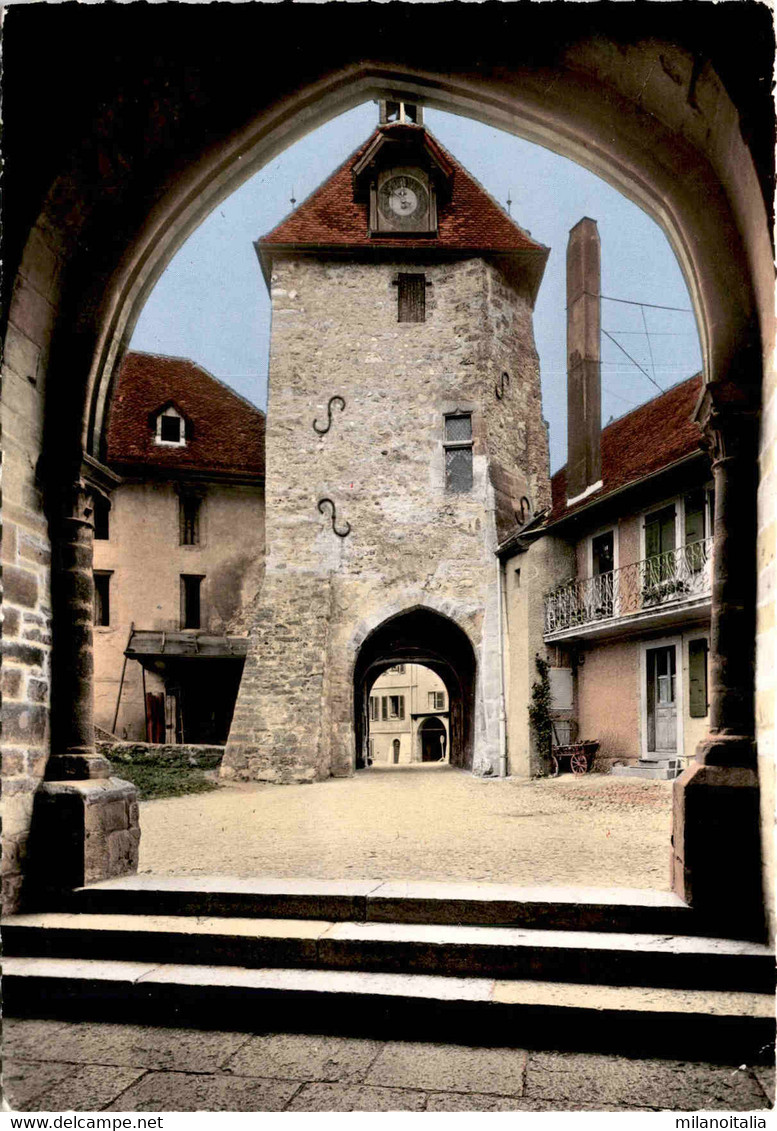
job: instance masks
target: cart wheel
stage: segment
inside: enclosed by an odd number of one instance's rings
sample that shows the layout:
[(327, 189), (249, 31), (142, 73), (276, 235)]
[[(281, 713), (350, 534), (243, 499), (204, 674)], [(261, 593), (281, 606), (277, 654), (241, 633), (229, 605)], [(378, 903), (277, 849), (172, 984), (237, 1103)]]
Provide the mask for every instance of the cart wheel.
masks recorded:
[(558, 758), (553, 754), (551, 754), (550, 759), (550, 774), (553, 778), (558, 777), (560, 769), (560, 764)]
[(578, 752), (573, 754), (570, 761), (570, 766), (572, 773), (580, 775), (585, 774), (588, 770), (588, 759), (585, 753)]

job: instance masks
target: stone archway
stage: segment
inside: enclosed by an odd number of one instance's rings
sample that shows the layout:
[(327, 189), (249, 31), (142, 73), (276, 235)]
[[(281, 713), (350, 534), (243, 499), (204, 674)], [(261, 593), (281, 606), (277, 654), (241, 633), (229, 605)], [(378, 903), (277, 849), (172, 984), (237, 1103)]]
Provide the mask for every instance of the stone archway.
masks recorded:
[[(94, 757), (88, 622), (92, 492), (111, 487), (100, 466), (100, 419), (115, 370), (145, 296), (185, 236), (218, 201), (289, 141), (366, 97), (402, 95), (474, 117), (547, 145), (592, 169), (642, 206), (663, 226), (677, 253), (697, 311), (709, 394), (704, 415), (721, 467), (720, 520), (733, 528), (716, 549), (718, 576), (713, 604), (714, 742), (701, 763), (696, 785), (721, 797), (748, 778), (747, 820), (752, 825), (755, 585), (756, 485), (754, 414), (773, 350), (773, 265), (767, 214), (772, 103), (761, 104), (752, 52), (738, 65), (728, 47), (751, 20), (751, 44), (770, 44), (759, 13), (728, 5), (710, 9), (703, 27), (679, 13), (680, 5), (600, 11), (569, 5), (562, 38), (549, 5), (447, 13), (449, 37), (434, 34), (440, 11), (435, 5), (406, 5), (385, 25), (381, 9), (306, 10), (309, 50), (298, 44), (293, 57), (280, 50), (257, 72), (254, 55), (257, 27), (267, 42), (283, 44), (293, 34), (298, 12), (264, 4), (247, 11), (190, 13), (190, 35), (181, 37), (178, 19), (140, 10), (80, 11), (81, 35), (67, 11), (70, 52), (62, 59), (57, 31), (41, 40), (36, 13), (12, 8), (6, 26), (8, 268), (5, 276), (13, 286), (6, 344), (6, 394), (17, 407), (7, 432), (14, 471), (5, 494), (10, 543), (36, 549), (6, 563), (6, 601), (19, 614), (6, 625), (6, 648), (22, 675), (5, 722), (13, 784), (6, 815), (7, 905), (19, 899), (32, 803), (49, 754), (48, 778), (102, 780), (108, 769)], [(686, 843), (705, 816), (685, 821), (682, 785), (675, 827), (676, 890), (694, 900), (719, 896), (721, 885), (735, 893), (742, 871), (755, 875), (751, 836), (699, 841), (696, 857)], [(758, 726), (768, 752), (774, 726), (769, 634), (764, 629)], [(763, 602), (774, 557), (769, 539), (777, 492), (765, 485), (761, 505)], [(765, 831), (773, 808), (773, 767), (766, 753), (760, 760)], [(22, 611), (40, 619), (39, 640), (26, 640)], [(94, 57), (94, 20), (114, 51)], [(50, 587), (53, 592), (55, 650), (49, 688)], [(768, 444), (777, 410), (770, 394), (762, 443)], [(446, 43), (467, 43), (465, 61), (451, 58)], [(28, 71), (35, 60), (36, 97), (28, 97)], [(53, 542), (57, 564), (53, 581), (47, 563)], [(767, 831), (762, 842), (769, 861), (773, 848)], [(326, 20), (327, 59), (319, 50)], [(764, 483), (771, 473), (764, 446)]]
[(471, 770), (473, 758), (475, 685), (477, 675), (475, 654), (467, 635), (452, 620), (428, 608), (417, 607), (391, 617), (371, 632), (361, 645), (355, 662), (353, 682), (354, 721), (356, 741), (355, 754), (357, 765), (364, 763), (369, 726), (367, 705), (370, 688), (380, 673), (399, 663), (414, 663), (423, 665), (437, 674), (445, 684), (450, 711), (450, 763)]

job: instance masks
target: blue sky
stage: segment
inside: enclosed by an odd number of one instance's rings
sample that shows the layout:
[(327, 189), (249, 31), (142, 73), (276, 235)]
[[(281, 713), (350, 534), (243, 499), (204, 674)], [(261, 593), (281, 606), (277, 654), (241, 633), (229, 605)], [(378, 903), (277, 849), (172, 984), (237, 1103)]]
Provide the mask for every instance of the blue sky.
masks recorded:
[[(602, 423), (655, 396), (659, 392), (701, 369), (699, 344), (689, 296), (677, 262), (662, 231), (645, 213), (593, 174), (546, 149), (471, 120), (427, 109), (424, 124), (503, 206), (510, 195), (512, 216), (551, 252), (536, 307), (534, 326), (541, 367), (544, 415), (550, 422), (552, 471), (565, 463), (566, 440), (565, 257), (569, 229), (584, 215), (597, 220), (602, 244), (602, 295), (638, 303), (680, 308), (672, 311), (602, 300), (602, 327), (616, 338), (622, 349), (602, 335)], [(270, 317), (269, 299), (252, 243), (290, 212), (292, 190), (299, 205), (370, 134), (377, 122), (377, 106), (371, 102), (359, 106), (303, 138), (256, 174), (210, 215), (181, 248), (160, 279), (139, 318), (130, 347), (136, 349), (182, 356), (195, 360), (261, 408), (265, 408)], [(648, 378), (621, 350), (638, 362)]]

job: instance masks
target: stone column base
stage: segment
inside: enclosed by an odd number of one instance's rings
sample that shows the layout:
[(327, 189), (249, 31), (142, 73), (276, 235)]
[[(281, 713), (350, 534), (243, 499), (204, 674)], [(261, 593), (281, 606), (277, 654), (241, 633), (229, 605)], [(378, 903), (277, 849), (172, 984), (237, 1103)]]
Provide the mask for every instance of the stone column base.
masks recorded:
[(756, 771), (748, 766), (709, 765), (696, 761), (674, 781), (673, 796), (672, 877), (674, 891), (705, 918), (723, 935), (743, 931), (758, 937), (764, 930), (761, 884), (759, 789)]
[(30, 839), (30, 898), (37, 904), (87, 884), (137, 871), (140, 835), (137, 790), (131, 783), (113, 777), (103, 779), (75, 781), (43, 781), (36, 795)]

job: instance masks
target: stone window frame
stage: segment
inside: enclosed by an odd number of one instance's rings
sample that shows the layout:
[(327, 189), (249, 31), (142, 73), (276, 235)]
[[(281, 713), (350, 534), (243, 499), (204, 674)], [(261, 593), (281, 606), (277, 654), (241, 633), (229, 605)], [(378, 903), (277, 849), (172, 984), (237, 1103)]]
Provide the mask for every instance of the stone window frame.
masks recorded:
[[(474, 488), (475, 412), (471, 409), (457, 408), (452, 411), (443, 413), (443, 464), (444, 486), (446, 494), (470, 494)], [(470, 482), (468, 488), (461, 490), (455, 489), (450, 485), (447, 464), (449, 451), (466, 451), (470, 451)], [(453, 440), (448, 438), (448, 421), (454, 419), (462, 419), (469, 418), (470, 424), (470, 435), (468, 439), (462, 440)]]
[(93, 514), (94, 528), (94, 539), (100, 541), (110, 541), (110, 521), (111, 501), (104, 495), (96, 491), (94, 497), (94, 510)]
[[(393, 282), (397, 289), (397, 322), (404, 324), (418, 324), (425, 323), (427, 319), (426, 289), (432, 285), (424, 272), (415, 271), (399, 272)], [(420, 284), (416, 284), (414, 280), (421, 280)]]
[[(201, 574), (181, 573), (180, 578), (180, 625), (181, 631), (196, 631), (202, 628), (202, 583), (207, 575)], [(194, 608), (190, 601), (195, 590), (197, 595), (196, 606), (197, 617), (196, 615), (197, 624), (189, 624), (188, 621), (195, 619), (193, 615)], [(190, 583), (195, 581), (199, 583), (196, 589)]]
[[(195, 490), (183, 489), (178, 491), (179, 501), (179, 545), (186, 550), (197, 550), (203, 547), (205, 543), (205, 519), (204, 492)], [(187, 507), (196, 504), (196, 513), (194, 517), (193, 536), (191, 540), (187, 540), (187, 528), (189, 520), (186, 513)]]
[(93, 600), (93, 628), (111, 628), (111, 580), (114, 570), (96, 569), (93, 572), (94, 593)]

